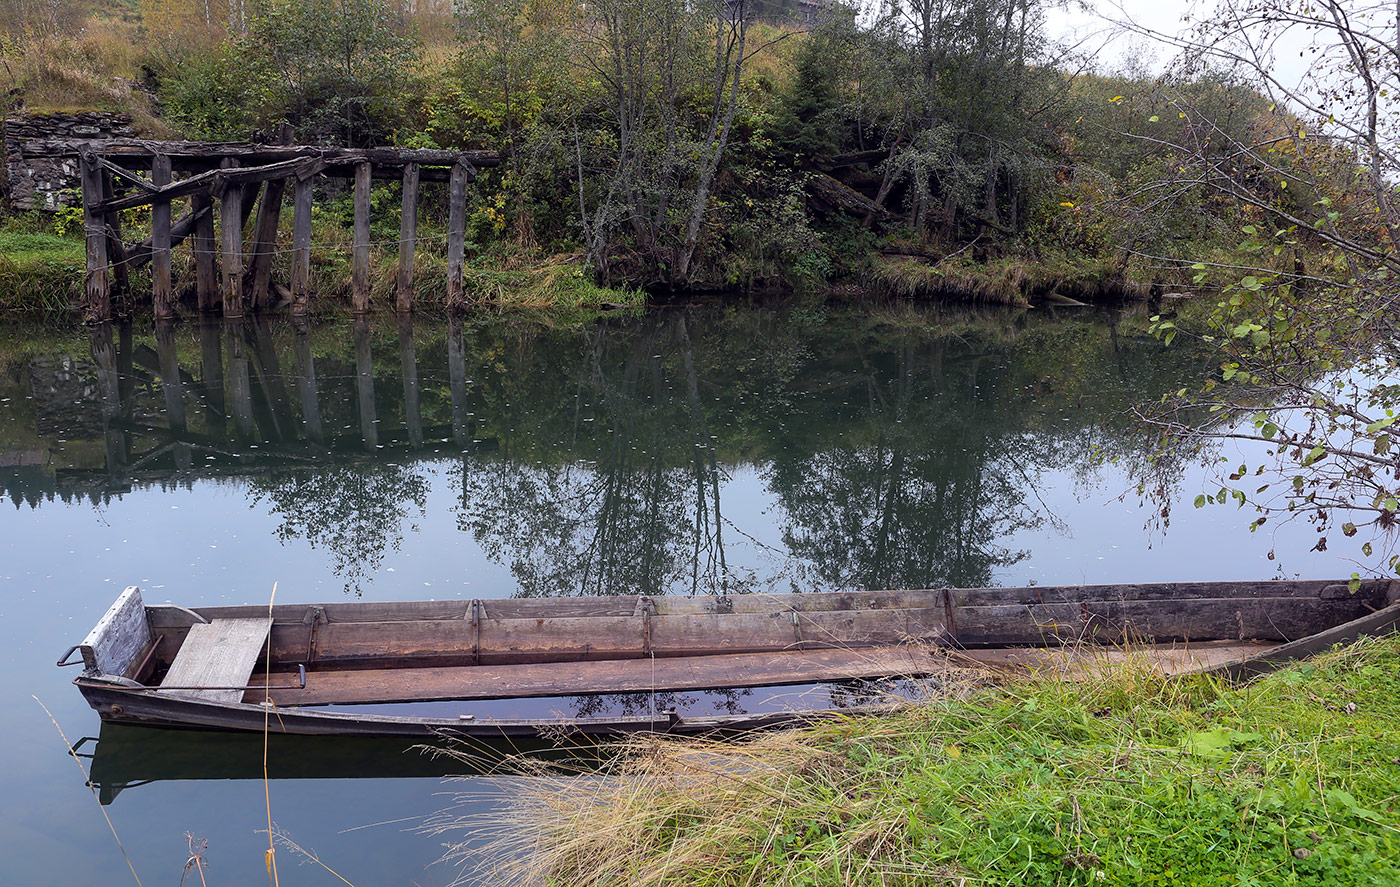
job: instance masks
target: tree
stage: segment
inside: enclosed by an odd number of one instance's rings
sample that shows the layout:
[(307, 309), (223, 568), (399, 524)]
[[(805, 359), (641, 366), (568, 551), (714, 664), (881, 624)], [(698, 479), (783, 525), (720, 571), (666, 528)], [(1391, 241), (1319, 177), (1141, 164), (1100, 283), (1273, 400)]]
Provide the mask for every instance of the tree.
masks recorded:
[[(1243, 262), (1196, 262), (1196, 282), (1217, 288), (1219, 296), (1194, 314), (1158, 317), (1155, 328), (1166, 342), (1188, 335), (1217, 350), (1221, 371), (1197, 391), (1180, 390), (1145, 417), (1163, 432), (1163, 459), (1193, 453), (1220, 460), (1224, 442), (1241, 442), (1241, 456), (1223, 463), (1220, 487), (1196, 498), (1197, 507), (1232, 502), (1256, 509), (1255, 529), (1271, 520), (1304, 517), (1317, 526), (1317, 549), (1326, 550), (1332, 530), (1357, 540), (1365, 568), (1400, 570), (1391, 530), (1400, 518), (1400, 447), (1393, 441), (1400, 400), (1400, 343), (1396, 309), (1400, 304), (1400, 218), (1397, 214), (1400, 120), (1400, 6), (1333, 0), (1229, 0), (1188, 39), (1179, 39), (1178, 77), (1213, 65), (1245, 79), (1272, 104), (1242, 139), (1181, 98), (1172, 110), (1190, 125), (1169, 143), (1178, 161), (1179, 176), (1163, 186), (1181, 191), (1203, 187), (1240, 208)], [(1274, 68), (1276, 46), (1305, 45), (1312, 64), (1296, 83)]]

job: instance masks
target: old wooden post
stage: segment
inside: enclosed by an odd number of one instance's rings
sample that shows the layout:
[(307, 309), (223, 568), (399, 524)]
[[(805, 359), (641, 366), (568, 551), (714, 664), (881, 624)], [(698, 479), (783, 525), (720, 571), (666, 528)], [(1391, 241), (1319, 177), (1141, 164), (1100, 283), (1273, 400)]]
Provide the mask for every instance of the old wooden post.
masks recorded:
[(212, 199), (206, 194), (194, 194), (191, 199), (191, 208), (195, 215), (192, 249), (195, 261), (198, 310), (205, 314), (216, 312), (220, 307), (219, 303), (215, 257), (216, 245)]
[(282, 201), (286, 185), (286, 179), (272, 179), (266, 183), (254, 228), (250, 273), (251, 287), (250, 299), (253, 310), (260, 311), (270, 306), (270, 282)]
[(465, 356), (462, 338), (462, 321), (459, 315), (451, 314), (448, 321), (447, 352), (453, 435), (454, 439), (458, 446), (465, 447), (471, 439), (468, 421)]
[(200, 327), (201, 351), (201, 369), (202, 375), (200, 386), (205, 408), (205, 424), (209, 435), (216, 440), (222, 440), (226, 434), (226, 405), (225, 398), (222, 341), (220, 328), (212, 322), (205, 321)]
[(352, 280), (352, 311), (357, 314), (368, 313), (370, 306), (370, 203), (371, 167), (367, 161), (355, 165), (354, 178), (353, 261)]
[[(171, 203), (167, 200), (159, 200), (152, 206), (152, 279), (154, 315), (159, 320), (173, 318), (176, 312), (171, 279)], [(163, 187), (171, 182), (173, 167), (169, 154), (156, 154), (152, 160), (152, 184)]]
[[(235, 184), (226, 184), (221, 195), (222, 278), (223, 313), (226, 318), (239, 318), (244, 315), (246, 308), (244, 297), (242, 231), (243, 220), (243, 189)], [(238, 161), (228, 158), (223, 165), (232, 168), (238, 166)]]
[(465, 227), (466, 193), (468, 170), (462, 163), (452, 166), (449, 188), (449, 208), (447, 305), (449, 309), (460, 307), (464, 301), (462, 276), (463, 270)]
[[(113, 273), (114, 291), (125, 298), (129, 293), (129, 270), (126, 259), (126, 250), (120, 235), (121, 226), (120, 212), (107, 212), (103, 220), (108, 240), (108, 252)], [(104, 200), (114, 199), (116, 195), (112, 172), (105, 170), (101, 170), (102, 195)]]
[(95, 209), (96, 204), (102, 199), (101, 169), (92, 153), (84, 152), (80, 159), (86, 256), (86, 267), (84, 279), (86, 300), (85, 319), (87, 323), (102, 323), (110, 320), (111, 314), (109, 271), (105, 222)]
[(298, 176), (294, 186), (294, 208), (291, 283), (292, 302), (291, 311), (293, 315), (304, 316), (309, 309), (311, 219), (312, 214), (313, 186), (311, 179)]
[(309, 322), (303, 317), (294, 317), (293, 324), (295, 332), (294, 349), (297, 371), (298, 388), (300, 396), (302, 417), (307, 439), (313, 443), (322, 444), (324, 437), (317, 395), (317, 386), (314, 362), (309, 339)]
[(413, 309), (413, 275), (417, 206), (420, 166), (416, 163), (409, 163), (404, 166), (402, 182), (401, 227), (396, 294), (396, 310), (401, 313), (410, 313)]

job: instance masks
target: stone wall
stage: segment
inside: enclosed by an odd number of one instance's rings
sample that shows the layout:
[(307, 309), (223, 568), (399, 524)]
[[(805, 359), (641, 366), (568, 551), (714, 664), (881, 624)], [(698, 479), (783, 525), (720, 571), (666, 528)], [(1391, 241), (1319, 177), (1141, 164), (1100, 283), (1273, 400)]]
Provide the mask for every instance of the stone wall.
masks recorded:
[(76, 158), (25, 158), (24, 143), (32, 139), (78, 139), (129, 138), (134, 136), (131, 117), (122, 113), (84, 112), (68, 114), (18, 114), (3, 119), (3, 140), (5, 160), (5, 176), (0, 186), (13, 209), (55, 211), (63, 205), (79, 205), (80, 175)]

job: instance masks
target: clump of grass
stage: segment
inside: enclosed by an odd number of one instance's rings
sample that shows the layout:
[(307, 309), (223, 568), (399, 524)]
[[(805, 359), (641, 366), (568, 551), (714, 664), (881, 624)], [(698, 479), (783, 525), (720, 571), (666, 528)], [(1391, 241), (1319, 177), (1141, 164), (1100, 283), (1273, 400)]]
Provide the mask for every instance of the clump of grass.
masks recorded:
[(908, 298), (931, 298), (960, 301), (1025, 306), (1029, 304), (1026, 292), (1027, 277), (1024, 267), (1011, 263), (1002, 263), (1000, 267), (983, 266), (954, 261), (931, 262), (913, 256), (878, 256), (872, 262), (872, 280), (877, 287), (893, 295)]
[(82, 293), (85, 258), (83, 242), (74, 238), (61, 237), (44, 231), (8, 226), (0, 229), (0, 313), (12, 314), (26, 312), (51, 313), (68, 311)]
[(548, 884), (601, 885), (1003, 885), (1355, 885), (1400, 883), (1400, 674), (1400, 639), (1369, 640), (1238, 689), (1204, 678), (1168, 680), (1133, 662), (1074, 680), (1040, 676), (878, 717), (865, 717), (731, 744), (658, 738), (638, 740), (601, 776), (537, 779), (517, 785), (502, 874)]

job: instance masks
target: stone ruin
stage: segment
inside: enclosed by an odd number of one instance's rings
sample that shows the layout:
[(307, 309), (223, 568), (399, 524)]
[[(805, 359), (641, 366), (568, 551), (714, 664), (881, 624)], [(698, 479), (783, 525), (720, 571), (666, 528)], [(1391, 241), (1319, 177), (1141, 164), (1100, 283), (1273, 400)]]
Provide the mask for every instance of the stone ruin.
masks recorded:
[(78, 113), (16, 114), (3, 119), (4, 179), (0, 183), (0, 193), (16, 211), (39, 210), (53, 212), (64, 206), (81, 206), (79, 165), (76, 157), (26, 157), (24, 143), (33, 140), (73, 140), (135, 137), (131, 117), (127, 114), (91, 111)]

